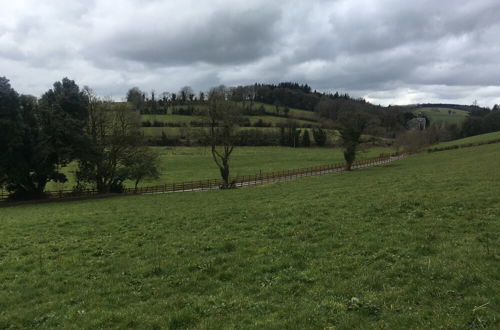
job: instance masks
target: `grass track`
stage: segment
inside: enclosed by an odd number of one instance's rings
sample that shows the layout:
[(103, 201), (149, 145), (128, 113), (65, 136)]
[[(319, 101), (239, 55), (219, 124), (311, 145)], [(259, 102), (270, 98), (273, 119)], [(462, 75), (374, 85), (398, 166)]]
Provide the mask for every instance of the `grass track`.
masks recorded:
[(0, 209), (1, 228), (0, 238), (0, 328), (26, 327), (95, 328), (103, 327), (186, 328), (307, 329), (426, 328), (498, 328), (500, 317), (500, 224), (500, 203), (499, 144), (438, 153), (417, 155), (387, 166), (238, 190), (133, 197)]

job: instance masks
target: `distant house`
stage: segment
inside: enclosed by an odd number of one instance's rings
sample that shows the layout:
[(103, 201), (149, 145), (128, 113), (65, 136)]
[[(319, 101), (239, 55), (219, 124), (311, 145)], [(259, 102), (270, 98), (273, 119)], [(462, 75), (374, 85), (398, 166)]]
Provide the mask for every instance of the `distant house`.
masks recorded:
[(422, 130), (426, 129), (426, 127), (427, 121), (425, 117), (418, 117), (410, 120), (406, 123), (406, 127), (409, 129), (416, 130)]

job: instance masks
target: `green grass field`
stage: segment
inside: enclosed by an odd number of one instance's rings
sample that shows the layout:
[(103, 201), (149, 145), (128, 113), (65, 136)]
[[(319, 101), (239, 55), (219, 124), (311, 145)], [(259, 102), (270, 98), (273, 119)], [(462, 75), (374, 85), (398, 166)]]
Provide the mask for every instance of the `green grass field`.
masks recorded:
[(500, 175), (498, 170), (500, 144), (435, 153), (415, 155), (387, 166), (301, 179), (296, 181), (236, 190), (129, 197), (16, 207), (0, 209), (0, 328), (67, 328), (274, 329), (497, 329), (500, 325)]
[[(156, 137), (160, 137), (163, 131), (168, 137), (179, 137), (185, 134), (196, 134), (197, 131), (202, 131), (204, 128), (194, 127), (187, 128), (183, 127), (142, 127), (142, 132), (143, 130), (145, 136)], [(255, 129), (260, 130), (264, 132), (279, 132), (279, 127), (242, 127), (238, 129), (245, 130), (251, 130)]]
[(165, 123), (183, 123), (188, 124), (192, 121), (202, 121), (204, 117), (198, 116), (177, 115), (169, 114), (165, 115), (155, 114), (145, 114), (141, 115), (141, 121), (144, 121), (148, 120), (152, 122), (157, 121)]
[[(315, 121), (319, 120), (318, 119), (315, 113), (311, 111), (304, 110), (293, 108), (289, 108), (289, 113), (288, 115), (292, 118), (305, 118), (309, 120)], [(274, 105), (266, 104), (267, 103), (254, 102), (253, 108), (258, 108), (262, 105), (266, 110), (267, 111), (272, 113), (276, 113), (276, 108)], [(284, 114), (284, 108), (282, 105), (281, 107), (279, 107), (281, 115), (282, 114)]]
[[(203, 122), (204, 118), (200, 116), (174, 115), (141, 115), (141, 120), (144, 121), (148, 120), (152, 122), (157, 121), (165, 123), (184, 123), (188, 124), (193, 121)], [(285, 124), (290, 119), (276, 116), (243, 116), (249, 119), (252, 124), (260, 120), (266, 123), (270, 123), (274, 125), (279, 124)], [(317, 122), (297, 119), (291, 118), (300, 125), (306, 124), (309, 125)]]
[[(249, 175), (269, 172), (343, 162), (343, 154), (340, 148), (300, 148), (276, 147), (236, 147), (231, 158), (231, 175)], [(218, 178), (220, 174), (212, 158), (210, 147), (154, 147), (160, 155), (160, 169), (161, 175), (159, 179), (143, 181), (141, 186), (148, 186), (166, 183), (189, 181)], [(53, 183), (48, 185), (48, 190), (71, 189), (75, 184), (73, 172), (77, 168), (70, 166), (66, 172), (69, 182), (62, 185)], [(361, 151), (358, 156), (360, 160), (377, 156), (381, 153), (393, 151), (388, 148), (371, 148)], [(127, 186), (133, 187), (133, 182), (126, 182)]]
[[(189, 133), (192, 134), (199, 130), (200, 132), (204, 128), (194, 127), (189, 127), (191, 128), (183, 127), (142, 127), (142, 132), (143, 130), (145, 136), (150, 137), (160, 137), (163, 131), (168, 137), (179, 137)], [(278, 127), (240, 127), (239, 130), (257, 130), (265, 132), (279, 132), (280, 128)]]
[[(300, 117), (298, 118), (305, 118), (311, 121), (317, 121), (318, 119), (314, 112), (300, 109), (293, 108), (289, 108), (289, 116), (292, 118)], [(258, 102), (253, 102), (253, 108), (256, 109), (262, 106), (269, 112), (276, 113), (276, 108), (274, 105)], [(167, 107), (167, 115), (172, 115), (172, 111), (173, 111), (172, 107)], [(206, 108), (206, 105), (194, 105), (195, 108), (199, 109)], [(279, 109), (281, 114), (284, 114), (284, 107), (280, 105)], [(180, 105), (175, 107), (179, 109), (182, 108), (186, 108), (187, 106)], [(246, 102), (245, 105), (249, 105), (249, 102)], [(243, 101), (238, 103), (243, 104)]]
[(432, 146), (435, 147), (444, 147), (457, 145), (461, 145), (473, 143), (478, 143), (485, 142), (493, 140), (500, 139), (500, 132), (491, 132), (493, 133), (488, 133), (469, 137), (461, 139), (449, 141), (437, 144), (438, 145)]
[[(468, 117), (468, 112), (463, 110), (450, 109), (446, 108), (419, 108), (413, 111), (415, 113), (419, 113), (421, 112), (428, 116), (431, 123), (444, 122), (450, 124), (460, 124)], [(451, 114), (448, 112), (451, 111)]]

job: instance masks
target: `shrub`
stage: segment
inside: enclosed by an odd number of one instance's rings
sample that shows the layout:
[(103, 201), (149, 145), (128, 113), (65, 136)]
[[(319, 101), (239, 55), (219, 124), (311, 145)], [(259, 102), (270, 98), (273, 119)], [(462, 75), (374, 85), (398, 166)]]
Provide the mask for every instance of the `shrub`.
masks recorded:
[(321, 128), (313, 128), (312, 133), (313, 131), (313, 137), (315, 142), (317, 146), (321, 146), (320, 147), (325, 145), (327, 137), (326, 132)]

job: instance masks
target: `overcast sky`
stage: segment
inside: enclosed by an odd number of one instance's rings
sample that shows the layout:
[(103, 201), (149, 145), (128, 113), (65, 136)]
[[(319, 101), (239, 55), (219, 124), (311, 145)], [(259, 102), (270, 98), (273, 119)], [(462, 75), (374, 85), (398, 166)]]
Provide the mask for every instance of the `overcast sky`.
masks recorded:
[(500, 102), (500, 0), (435, 0), (404, 1), (400, 0), (294, 1), (216, 0), (212, 1), (132, 0), (73, 1), (69, 0), (1, 0), (0, 23), (0, 76), (6, 76), (17, 91), (39, 96), (55, 82), (65, 76), (75, 80), (80, 86), (89, 85), (100, 95), (122, 99), (130, 87), (137, 86), (146, 91), (175, 92), (187, 84), (197, 91), (221, 84), (229, 86), (251, 84), (255, 82), (276, 83), (283, 81), (294, 81), (309, 84), (312, 88), (323, 91), (343, 91), (382, 105), (433, 102), (471, 104), (475, 99), (480, 105), (489, 106)]

